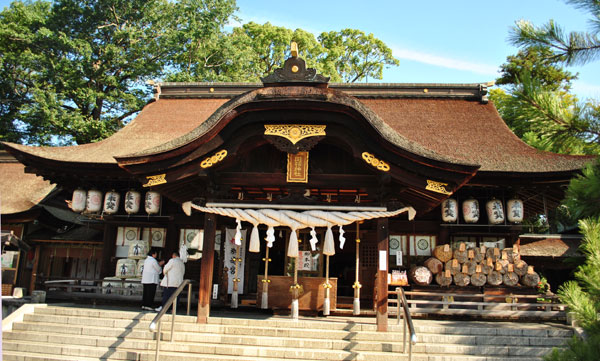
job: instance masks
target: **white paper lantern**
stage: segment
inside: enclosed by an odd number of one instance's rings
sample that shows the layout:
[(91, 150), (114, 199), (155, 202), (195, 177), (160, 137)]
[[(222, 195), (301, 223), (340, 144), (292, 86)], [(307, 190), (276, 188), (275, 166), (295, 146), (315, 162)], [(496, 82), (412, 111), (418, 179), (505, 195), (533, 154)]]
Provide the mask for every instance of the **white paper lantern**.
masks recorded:
[(458, 205), (456, 200), (451, 198), (448, 198), (442, 202), (442, 208), (441, 206), (442, 214), (442, 220), (445, 222), (455, 222), (457, 221), (458, 213)]
[(158, 192), (150, 191), (146, 193), (145, 200), (145, 211), (149, 214), (156, 214), (159, 212), (161, 199), (160, 195)]
[(135, 259), (145, 259), (149, 250), (148, 242), (144, 240), (135, 240), (130, 243), (128, 251), (128, 258)]
[(135, 277), (136, 267), (136, 261), (133, 259), (126, 258), (128, 259), (119, 259), (117, 262), (116, 268), (116, 272), (115, 276), (119, 278), (133, 278)]
[(516, 223), (522, 223), (524, 216), (524, 208), (523, 201), (516, 199), (510, 199), (507, 203), (507, 218), (509, 222)]
[(134, 214), (138, 212), (140, 204), (141, 196), (139, 192), (132, 190), (131, 190), (126, 193), (125, 197), (124, 206), (126, 213), (130, 214)]
[(472, 198), (471, 198), (464, 201), (462, 206), (463, 210), (463, 217), (466, 223), (476, 223), (478, 222), (480, 213), (479, 212), (479, 204), (477, 200)]
[(71, 204), (71, 208), (73, 212), (77, 212), (78, 213), (82, 212), (86, 209), (86, 205), (87, 193), (85, 190), (81, 189), (78, 188), (73, 192)]
[(86, 209), (85, 209), (87, 213), (94, 213), (99, 212), (102, 208), (102, 194), (103, 193), (98, 190), (92, 189), (87, 192), (86, 203)]
[(504, 214), (503, 205), (501, 201), (497, 199), (493, 198), (486, 203), (486, 208), (489, 224), (500, 224), (504, 223), (504, 218), (505, 220)]
[(104, 213), (110, 215), (114, 214), (118, 212), (120, 199), (120, 195), (117, 191), (111, 190), (105, 194), (104, 201), (103, 209)]

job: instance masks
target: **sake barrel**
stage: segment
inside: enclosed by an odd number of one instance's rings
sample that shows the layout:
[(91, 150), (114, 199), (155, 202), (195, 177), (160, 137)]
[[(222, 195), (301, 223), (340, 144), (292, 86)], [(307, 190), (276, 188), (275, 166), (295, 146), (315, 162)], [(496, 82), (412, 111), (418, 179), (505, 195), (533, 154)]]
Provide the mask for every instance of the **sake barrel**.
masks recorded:
[(142, 276), (144, 267), (145, 259), (141, 259), (137, 262), (136, 273), (136, 277), (141, 278)]
[(132, 242), (131, 242), (129, 246), (128, 254), (128, 258), (135, 259), (145, 259), (149, 250), (148, 242), (144, 240), (136, 240)]
[(131, 296), (138, 295), (142, 295), (143, 293), (143, 287), (139, 279), (131, 278), (133, 279), (126, 279), (124, 283), (124, 289), (125, 287), (124, 295)]
[(123, 278), (131, 278), (135, 277), (136, 267), (137, 265), (135, 260), (127, 258), (128, 259), (120, 259), (117, 261), (116, 270), (116, 277)]
[(102, 286), (102, 294), (107, 294), (120, 295), (121, 291), (114, 288), (118, 288), (122, 287), (122, 282), (121, 278), (115, 277), (107, 277), (103, 279)]

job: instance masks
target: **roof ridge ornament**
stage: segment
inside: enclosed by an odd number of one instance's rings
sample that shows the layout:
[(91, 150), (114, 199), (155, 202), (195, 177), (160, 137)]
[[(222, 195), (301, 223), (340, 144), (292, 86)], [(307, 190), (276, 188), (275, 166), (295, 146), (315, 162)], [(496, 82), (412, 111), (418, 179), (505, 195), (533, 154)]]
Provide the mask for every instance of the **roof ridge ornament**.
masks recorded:
[(296, 42), (292, 42), (290, 47), (291, 55), (284, 63), (283, 68), (276, 69), (270, 74), (261, 78), (261, 80), (265, 86), (273, 86), (289, 84), (296, 85), (299, 83), (303, 85), (326, 85), (329, 81), (330, 78), (317, 73), (315, 68), (307, 68), (305, 60), (299, 57), (299, 50)]

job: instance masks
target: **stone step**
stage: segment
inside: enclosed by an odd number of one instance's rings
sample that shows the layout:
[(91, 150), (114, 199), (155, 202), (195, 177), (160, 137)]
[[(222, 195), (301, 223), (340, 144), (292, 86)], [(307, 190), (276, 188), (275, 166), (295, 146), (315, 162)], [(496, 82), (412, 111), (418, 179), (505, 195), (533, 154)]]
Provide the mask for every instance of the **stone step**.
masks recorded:
[[(246, 345), (262, 345), (266, 346), (276, 344), (288, 347), (303, 348), (311, 345), (316, 348), (329, 349), (346, 349), (349, 344), (353, 344), (355, 350), (366, 351), (396, 351), (401, 349), (402, 341), (402, 334), (378, 333), (373, 334), (369, 332), (357, 334), (334, 331), (335, 335), (323, 336), (331, 331), (319, 333), (319, 339), (312, 338), (316, 334), (309, 331), (288, 332), (291, 330), (263, 328), (262, 331), (269, 331), (267, 335), (262, 334), (255, 329), (247, 329), (228, 326), (221, 330), (201, 330), (196, 329), (184, 331), (180, 330), (175, 332), (174, 340), (179, 342), (237, 344)], [(132, 342), (136, 340), (148, 341), (154, 338), (153, 334), (148, 331), (148, 326), (129, 328), (86, 327), (82, 325), (57, 325), (49, 323), (27, 321), (14, 326), (15, 330), (22, 333), (26, 331), (38, 333), (52, 339), (62, 338), (72, 342), (75, 335), (84, 336), (81, 342), (93, 342), (103, 337), (109, 339), (101, 346), (107, 346), (116, 339), (127, 336), (128, 342)], [(451, 346), (481, 346), (558, 347), (563, 345), (569, 339), (565, 337), (540, 337), (536, 336), (524, 337), (492, 336), (480, 336), (466, 337), (459, 335), (446, 335), (418, 334), (418, 346), (423, 347), (446, 345), (443, 352), (452, 354), (463, 352), (460, 348)], [(168, 339), (169, 327), (163, 329), (163, 339)], [(204, 325), (193, 325), (199, 328)]]
[[(335, 352), (325, 352), (321, 350), (299, 350), (282, 348), (274, 349), (270, 348), (246, 347), (241, 354), (227, 347), (214, 347), (214, 349), (205, 349), (200, 353), (175, 347), (166, 348), (169, 344), (161, 344), (160, 360), (165, 361), (171, 360), (184, 361), (217, 360), (256, 361), (260, 360), (267, 361), (284, 359), (288, 361), (310, 360), (325, 361), (338, 360), (391, 361), (408, 360), (408, 356), (399, 352), (357, 352), (353, 351)], [(111, 348), (110, 349), (89, 346), (81, 348), (69, 345), (55, 345), (44, 343), (31, 342), (26, 345), (8, 342), (3, 350), (3, 360), (78, 360), (82, 361), (95, 360), (130, 360), (149, 361), (154, 360), (154, 350), (122, 350)], [(539, 357), (532, 357), (532, 355), (512, 355), (508, 354), (500, 356), (470, 355), (450, 355), (442, 353), (420, 354), (413, 350), (413, 361), (500, 361), (504, 360), (515, 361), (528, 361), (539, 360)], [(44, 353), (39, 352), (44, 349)]]
[[(174, 342), (169, 342), (171, 315), (164, 315), (162, 329), (161, 360), (291, 360), (316, 360), (323, 361), (342, 360), (389, 361), (406, 360), (408, 355), (402, 354), (403, 326), (390, 319), (389, 332), (377, 332), (374, 320), (370, 318), (330, 317), (325, 320), (303, 317), (296, 321), (289, 318), (273, 316), (258, 320), (255, 314), (235, 314), (210, 318), (208, 324), (198, 324), (195, 317), (178, 315), (176, 320)], [(13, 324), (13, 332), (3, 333), (4, 360), (82, 360), (95, 359), (118, 360), (154, 360), (155, 334), (147, 329), (157, 313), (95, 308), (49, 306), (35, 309), (34, 313), (25, 315), (22, 322)], [(413, 346), (413, 360), (426, 361), (527, 361), (538, 360), (554, 347), (561, 347), (574, 333), (564, 326), (548, 324), (498, 322), (446, 321), (414, 320), (419, 342)]]
[[(227, 336), (215, 334), (201, 334), (191, 333), (185, 335), (185, 342), (176, 339), (175, 343), (163, 342), (161, 348), (166, 351), (175, 351), (201, 353), (206, 352), (220, 354), (226, 349), (233, 354), (241, 355), (256, 354), (256, 356), (285, 357), (278, 350), (284, 348), (296, 352), (303, 352), (307, 349), (326, 353), (320, 357), (328, 360), (332, 351), (349, 350), (356, 352), (388, 352), (399, 353), (403, 351), (402, 343), (394, 343), (371, 341), (363, 341), (359, 342), (339, 340), (325, 341), (318, 339), (305, 339), (301, 340), (285, 338), (272, 338), (245, 336)], [(3, 340), (8, 341), (35, 342), (46, 342), (54, 344), (62, 344), (99, 347), (115, 347), (128, 349), (143, 350), (154, 349), (155, 341), (151, 339), (143, 340), (133, 340), (129, 338), (71, 335), (37, 332), (13, 332), (5, 334)], [(449, 355), (465, 355), (542, 356), (550, 350), (546, 347), (532, 346), (523, 344), (511, 346), (497, 345), (463, 345), (421, 342), (412, 347), (415, 353), (437, 353)], [(259, 354), (259, 348), (265, 349), (268, 354)], [(272, 347), (277, 344), (277, 348)]]
[[(443, 326), (417, 323), (416, 330), (418, 335), (425, 341), (439, 335), (476, 335), (477, 339), (468, 339), (470, 344), (497, 344), (494, 340), (498, 337), (506, 344), (530, 344), (520, 340), (521, 335), (532, 338), (532, 345), (548, 345), (555, 346), (563, 343), (564, 339), (572, 336), (572, 330), (550, 327), (543, 327), (533, 328), (531, 324), (522, 325), (508, 324), (503, 327), (496, 325), (465, 323), (460, 327), (447, 325)], [(305, 338), (316, 332), (324, 339), (349, 339), (348, 332), (322, 329), (312, 329), (315, 325), (319, 326), (326, 322), (304, 321), (276, 321), (268, 322), (256, 321), (250, 326), (246, 326), (248, 319), (237, 324), (230, 319), (220, 319), (221, 323), (198, 324), (189, 320), (195, 321), (195, 317), (177, 316), (175, 330), (177, 334), (183, 332), (204, 332), (240, 335), (258, 335), (268, 337), (284, 337)], [(150, 323), (150, 318), (128, 319), (115, 319), (93, 318), (74, 316), (63, 316), (37, 313), (25, 316), (24, 321), (31, 322), (54, 323), (65, 326), (86, 326), (88, 334), (90, 326), (107, 327), (112, 328), (111, 335), (118, 335), (119, 331), (130, 329), (138, 331), (147, 331)], [(357, 340), (402, 341), (402, 331), (389, 332), (385, 333), (370, 331), (358, 333), (361, 329), (372, 329), (358, 324), (348, 324), (348, 331), (356, 331), (350, 339)], [(163, 321), (163, 330), (170, 329), (170, 316)], [(78, 333), (77, 329), (67, 328), (67, 333)], [(295, 327), (284, 327), (289, 325), (296, 326), (299, 324), (303, 325), (302, 330)], [(65, 328), (61, 328), (56, 331), (62, 332)], [(538, 340), (546, 337), (548, 341)], [(270, 326), (274, 323), (279, 326)], [(453, 343), (457, 341), (447, 341)]]

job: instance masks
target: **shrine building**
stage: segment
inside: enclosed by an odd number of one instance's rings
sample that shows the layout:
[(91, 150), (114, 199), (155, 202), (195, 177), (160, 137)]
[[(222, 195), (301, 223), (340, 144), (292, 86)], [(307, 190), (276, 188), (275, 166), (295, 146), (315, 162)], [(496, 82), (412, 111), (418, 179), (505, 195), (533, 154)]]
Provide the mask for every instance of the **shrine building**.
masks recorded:
[[(146, 256), (149, 247), (159, 248), (164, 259), (174, 250), (187, 249), (186, 277), (197, 283), (199, 322), (209, 317), (211, 303), (220, 300), (235, 307), (246, 304), (282, 310), (331, 312), (348, 303), (352, 307), (376, 309), (378, 317), (387, 315), (388, 274), (422, 264), (438, 245), (506, 248), (531, 244), (536, 253), (529, 256), (522, 251), (523, 260), (561, 281), (561, 262), (547, 262), (565, 256), (556, 249), (557, 244), (570, 248), (575, 239), (534, 235), (524, 221), (558, 207), (567, 184), (591, 158), (542, 152), (529, 146), (511, 132), (487, 97), (487, 84), (332, 84), (295, 54), (260, 83), (154, 83), (155, 96), (132, 121), (115, 134), (99, 142), (65, 147), (42, 147), (3, 143), (4, 149), (24, 165), (25, 171), (58, 186), (60, 202), (79, 215), (78, 222), (99, 232), (90, 244), (99, 246), (92, 271), (80, 276), (101, 281), (137, 265), (125, 262), (134, 246), (136, 255)], [(69, 257), (64, 240), (56, 239), (55, 244), (33, 240), (34, 276), (44, 270), (45, 280), (77, 274), (55, 264)]]

